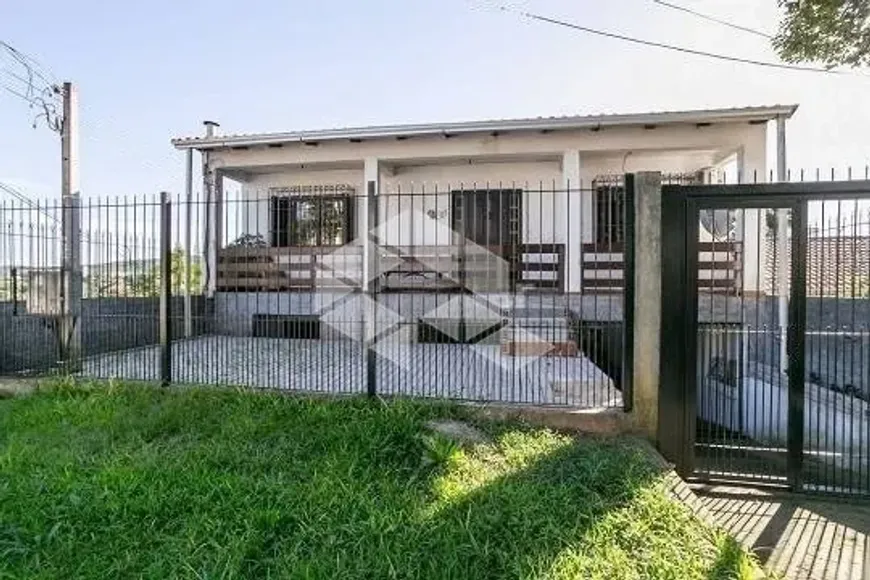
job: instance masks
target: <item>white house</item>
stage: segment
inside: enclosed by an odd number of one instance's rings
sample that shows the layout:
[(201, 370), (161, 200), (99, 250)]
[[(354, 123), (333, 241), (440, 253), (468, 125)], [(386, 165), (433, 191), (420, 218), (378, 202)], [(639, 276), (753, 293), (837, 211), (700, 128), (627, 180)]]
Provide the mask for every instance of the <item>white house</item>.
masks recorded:
[[(218, 312), (230, 313), (249, 331), (253, 314), (282, 310), (263, 294), (320, 294), (349, 286), (361, 287), (376, 274), (382, 291), (423, 293), (465, 287), (480, 292), (543, 292), (570, 297), (611, 294), (621, 289), (624, 193), (620, 178), (627, 172), (660, 171), (668, 178), (710, 183), (728, 169), (729, 181), (765, 181), (785, 128), (797, 105), (776, 105), (744, 108), (423, 124), (256, 134), (218, 134), (215, 123), (207, 122), (205, 136), (173, 139), (176, 149), (201, 152), (209, 229), (206, 253), (208, 292), (218, 298)], [(731, 254), (734, 269), (714, 268), (700, 274), (712, 280), (706, 287), (761, 292), (755, 262), (760, 255), (757, 214), (748, 214), (738, 230), (745, 239), (721, 243), (712, 250)], [(366, 256), (365, 232), (377, 233), (379, 245), (386, 248), (375, 274)], [(224, 200), (226, 179), (239, 183), (241, 199)], [(258, 294), (258, 307), (241, 307), (241, 294)], [(376, 217), (370, 210), (369, 199), (378, 205)], [(780, 139), (768, 139), (777, 130)]]

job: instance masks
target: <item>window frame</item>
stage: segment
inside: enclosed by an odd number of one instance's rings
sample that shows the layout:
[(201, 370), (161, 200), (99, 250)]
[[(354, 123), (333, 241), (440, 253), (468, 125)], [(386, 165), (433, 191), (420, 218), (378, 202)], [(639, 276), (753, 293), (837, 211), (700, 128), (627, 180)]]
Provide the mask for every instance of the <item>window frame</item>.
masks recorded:
[[(626, 193), (624, 183), (617, 181), (602, 180), (593, 183), (594, 198), (593, 202), (594, 210), (594, 241), (597, 246), (617, 246), (625, 243), (625, 213)], [(602, 200), (607, 208), (607, 216), (602, 221)]]
[[(346, 195), (325, 194), (297, 195), (279, 191), (275, 191), (270, 196), (269, 210), (270, 216), (270, 247), (279, 248), (306, 247), (339, 247), (350, 242), (353, 236), (353, 219), (352, 196)], [(344, 209), (343, 234), (340, 241), (333, 243), (324, 243), (323, 219), (325, 202), (340, 202)], [(299, 221), (298, 217), (300, 204), (313, 202), (316, 206), (317, 220), (315, 244), (300, 243), (298, 227)], [(282, 229), (279, 225), (281, 221), (279, 212), (286, 212), (286, 227)]]

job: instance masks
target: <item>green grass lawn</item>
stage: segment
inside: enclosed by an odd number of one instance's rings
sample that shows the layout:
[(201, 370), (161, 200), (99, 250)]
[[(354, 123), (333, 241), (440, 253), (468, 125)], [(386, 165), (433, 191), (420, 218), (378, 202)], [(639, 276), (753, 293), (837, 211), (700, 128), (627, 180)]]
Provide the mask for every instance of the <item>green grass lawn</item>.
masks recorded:
[(467, 579), (488, 578), (647, 578), (700, 579), (748, 577), (751, 562), (730, 538), (711, 531), (666, 494), (661, 471), (642, 448), (630, 440), (576, 438), (514, 424), (480, 424), (493, 442), (461, 449), (421, 436), (425, 420), (444, 417), (462, 418), (468, 411), (452, 406), (401, 401), (386, 403), (366, 400), (311, 400), (270, 394), (208, 390), (163, 390), (137, 386), (91, 388), (66, 386), (0, 401), (0, 577), (19, 578), (431, 578)]

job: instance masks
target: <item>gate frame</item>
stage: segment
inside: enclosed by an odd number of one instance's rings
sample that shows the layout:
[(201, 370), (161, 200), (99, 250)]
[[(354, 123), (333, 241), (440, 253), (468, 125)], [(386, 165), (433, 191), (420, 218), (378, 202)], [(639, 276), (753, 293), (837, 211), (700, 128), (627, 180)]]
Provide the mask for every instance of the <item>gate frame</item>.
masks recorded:
[(870, 181), (847, 181), (718, 185), (663, 185), (662, 190), (662, 263), (661, 340), (660, 363), (661, 375), (659, 400), (658, 445), (665, 457), (674, 462), (678, 472), (683, 478), (695, 476), (695, 444), (697, 380), (698, 280), (699, 209), (792, 209), (791, 241), (792, 247), (789, 306), (789, 326), (787, 330), (788, 365), (787, 458), (788, 487), (794, 491), (801, 491), (804, 433), (805, 349), (806, 326), (807, 222), (808, 202), (865, 198), (870, 196)]

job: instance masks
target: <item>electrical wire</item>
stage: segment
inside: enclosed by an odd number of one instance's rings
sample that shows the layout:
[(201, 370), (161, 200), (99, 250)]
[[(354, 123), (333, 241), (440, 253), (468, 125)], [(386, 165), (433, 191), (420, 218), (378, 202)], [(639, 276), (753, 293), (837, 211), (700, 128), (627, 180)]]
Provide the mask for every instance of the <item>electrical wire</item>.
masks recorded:
[[(34, 96), (36, 89), (31, 79), (26, 78), (8, 68), (0, 68), (0, 73), (6, 74), (9, 77), (24, 84), (27, 88), (27, 92), (30, 93), (30, 97)], [(41, 91), (42, 97), (48, 99), (56, 99), (60, 104), (60, 97), (58, 92), (55, 88), (55, 86), (45, 86)]]
[(4, 182), (0, 182), (0, 189), (27, 206), (32, 209), (36, 209), (41, 213), (58, 224), (58, 218), (45, 209), (37, 202), (16, 188)]
[(596, 29), (567, 21), (514, 8), (497, 3), (494, 7), (503, 12), (511, 13), (526, 19), (550, 24), (587, 33), (640, 45), (663, 49), (690, 55), (701, 56), (718, 60), (778, 69), (806, 72), (821, 73), (829, 75), (846, 75), (867, 77), (868, 75), (853, 71), (845, 71), (759, 60), (728, 55), (695, 49), (648, 40), (617, 33)]
[(27, 103), (32, 105), (33, 103), (32, 98), (26, 95), (21, 93), (7, 85), (3, 84), (0, 87), (8, 92), (13, 95), (20, 98)]
[[(28, 74), (35, 76), (48, 85), (58, 84), (55, 76), (49, 71), (37, 60), (33, 57), (17, 49), (5, 41), (0, 40), (0, 47), (4, 48), (12, 57), (28, 70)], [(52, 77), (52, 79), (47, 78), (45, 75)]]
[(5, 52), (19, 65), (23, 68), (25, 77), (7, 68), (0, 69), (5, 75), (24, 84), (25, 88), (23, 92), (17, 87), (12, 87), (8, 83), (0, 84), (0, 88), (13, 95), (23, 100), (32, 108), (40, 110), (33, 120), (33, 126), (36, 127), (40, 119), (44, 119), (47, 126), (55, 132), (60, 132), (62, 125), (62, 119), (58, 111), (60, 107), (58, 96), (61, 90), (58, 84), (49, 80), (46, 75), (54, 76), (47, 72), (43, 74), (43, 67), (36, 59), (18, 50), (5, 41), (0, 40), (0, 53)]
[(773, 36), (767, 33), (708, 15), (687, 7), (678, 5), (664, 0), (651, 0), (655, 3), (665, 7), (684, 12), (708, 21), (731, 28), (755, 35), (772, 40)]

